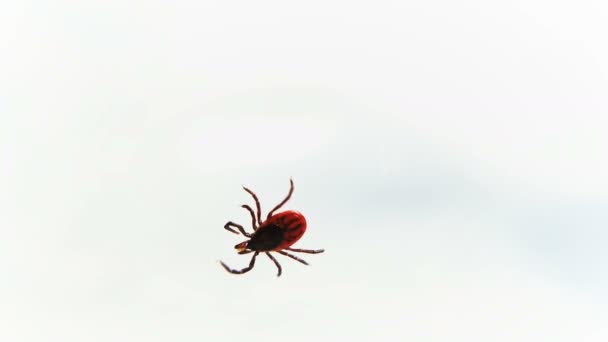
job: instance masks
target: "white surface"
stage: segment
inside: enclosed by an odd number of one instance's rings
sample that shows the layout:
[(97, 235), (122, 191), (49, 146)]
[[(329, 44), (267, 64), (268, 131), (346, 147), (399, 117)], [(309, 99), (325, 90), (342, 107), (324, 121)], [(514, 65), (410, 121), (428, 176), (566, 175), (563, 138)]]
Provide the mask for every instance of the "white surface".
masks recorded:
[[(0, 341), (337, 341), (607, 341), (608, 235), (608, 118), (608, 57), (606, 5), (601, 1), (450, 2), (278, 2), (141, 1), (53, 2), (22, 1), (3, 4), (0, 13)], [(323, 255), (304, 256), (310, 268), (278, 255), (284, 274), (277, 280), (274, 265), (263, 255), (251, 273), (236, 277), (221, 270), (219, 258), (236, 268), (246, 266), (250, 257), (236, 255), (232, 247), (243, 239), (221, 229), (228, 219), (248, 225), (249, 217), (238, 205), (252, 202), (239, 186), (247, 185), (259, 194), (265, 213), (285, 195), (292, 175), (297, 189), (288, 207), (305, 213), (310, 228), (298, 247), (327, 249)]]

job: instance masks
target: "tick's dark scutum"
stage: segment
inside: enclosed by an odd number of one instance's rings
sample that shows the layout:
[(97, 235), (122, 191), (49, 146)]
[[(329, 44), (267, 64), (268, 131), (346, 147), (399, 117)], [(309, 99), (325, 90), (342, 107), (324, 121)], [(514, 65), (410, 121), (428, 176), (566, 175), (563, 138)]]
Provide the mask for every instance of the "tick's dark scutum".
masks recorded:
[(285, 231), (278, 226), (273, 224), (261, 227), (255, 232), (247, 244), (247, 248), (251, 250), (258, 251), (270, 251), (274, 249), (280, 245), (284, 238)]

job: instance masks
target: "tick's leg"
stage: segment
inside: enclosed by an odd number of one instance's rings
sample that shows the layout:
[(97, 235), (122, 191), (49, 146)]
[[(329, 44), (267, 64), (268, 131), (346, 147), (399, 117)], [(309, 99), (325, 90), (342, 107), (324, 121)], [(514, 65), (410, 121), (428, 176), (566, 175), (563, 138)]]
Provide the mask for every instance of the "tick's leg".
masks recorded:
[(268, 252), (264, 253), (272, 260), (278, 269), (278, 272), (277, 277), (281, 276), (282, 272), (282, 269), (280, 265), (276, 259)]
[(282, 251), (276, 251), (281, 254), (289, 257), (297, 261), (306, 265), (310, 265), (307, 262), (293, 255), (288, 253), (281, 250)]
[(260, 203), (257, 197), (254, 192), (247, 188), (243, 186), (243, 189), (250, 194), (253, 198), (256, 204), (257, 213), (257, 217), (258, 225), (260, 225), (262, 224), (261, 219), (261, 208)]
[(224, 227), (225, 229), (236, 234), (238, 234), (238, 232), (230, 228), (230, 227), (234, 227), (238, 229), (244, 236), (249, 237), (252, 235), (248, 233), (247, 233), (242, 226), (237, 224), (230, 221), (226, 223)]
[(324, 251), (324, 249), (314, 250), (303, 249), (289, 248), (284, 248), (287, 250), (294, 252), (299, 252), (303, 253), (314, 254), (323, 253)]
[(249, 266), (240, 270), (235, 270), (228, 267), (224, 262), (220, 261), (221, 264), (225, 269), (227, 271), (234, 274), (241, 274), (245, 273), (249, 271), (254, 267), (255, 261), (256, 258), (259, 253), (260, 252), (255, 252), (249, 264)]
[(271, 217), (273, 213), (284, 205), (290, 198), (294, 190), (294, 184), (292, 179), (290, 177), (290, 189), (288, 194), (285, 199), (281, 202), (268, 213), (267, 219)]
[(255, 215), (252, 209), (252, 208), (247, 205), (242, 205), (241, 207), (246, 209), (250, 213), (252, 220), (252, 227), (254, 231), (257, 230), (258, 227), (257, 227)]

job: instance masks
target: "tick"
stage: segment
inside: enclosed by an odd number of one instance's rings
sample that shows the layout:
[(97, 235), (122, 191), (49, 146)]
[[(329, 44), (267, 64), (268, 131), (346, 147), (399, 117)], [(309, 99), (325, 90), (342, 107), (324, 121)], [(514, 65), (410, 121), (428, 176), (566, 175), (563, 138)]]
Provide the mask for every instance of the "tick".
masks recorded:
[[(286, 251), (302, 253), (315, 254), (324, 252), (324, 249), (314, 250), (292, 248), (290, 247), (303, 236), (306, 230), (307, 225), (305, 217), (300, 212), (289, 210), (274, 214), (279, 209), (291, 198), (294, 190), (294, 184), (292, 179), (290, 179), (290, 189), (288, 194), (285, 199), (272, 209), (268, 214), (265, 221), (261, 222), (261, 208), (260, 203), (255, 193), (249, 189), (243, 186), (243, 189), (253, 197), (257, 209), (255, 213), (251, 207), (245, 204), (241, 206), (249, 212), (252, 222), (253, 233), (246, 232), (243, 226), (230, 221), (225, 224), (224, 228), (229, 231), (236, 234), (240, 233), (249, 239), (234, 246), (239, 254), (245, 254), (254, 253), (248, 266), (239, 270), (232, 269), (220, 260), (221, 265), (229, 272), (235, 274), (242, 274), (250, 271), (254, 266), (257, 256), (261, 253), (265, 253), (273, 262), (276, 266), (278, 270), (277, 276), (281, 276), (282, 272), (281, 266), (270, 252), (276, 252), (291, 258), (307, 266), (307, 262), (294, 255)], [(238, 231), (234, 230), (235, 227)]]

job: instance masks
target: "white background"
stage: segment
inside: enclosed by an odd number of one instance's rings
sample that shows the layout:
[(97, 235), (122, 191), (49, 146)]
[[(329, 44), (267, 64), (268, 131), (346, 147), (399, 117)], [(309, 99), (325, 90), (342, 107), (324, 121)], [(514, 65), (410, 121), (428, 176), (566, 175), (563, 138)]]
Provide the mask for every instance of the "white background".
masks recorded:
[[(306, 1), (7, 1), (0, 8), (0, 341), (608, 341), (608, 251), (608, 116), (608, 7), (604, 1)], [(295, 247), (327, 249), (325, 254), (302, 256), (312, 264), (307, 267), (279, 255), (284, 275), (277, 279), (275, 266), (262, 254), (253, 272), (239, 276), (226, 273), (219, 265), (220, 258), (236, 269), (247, 265), (250, 257), (237, 255), (232, 247), (243, 239), (221, 228), (228, 219), (249, 226), (249, 215), (238, 206), (252, 201), (239, 186), (247, 185), (259, 194), (265, 212), (285, 197), (292, 176), (297, 189), (286, 208), (302, 211), (310, 222), (306, 236)]]

